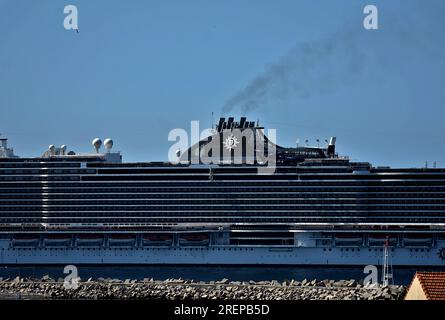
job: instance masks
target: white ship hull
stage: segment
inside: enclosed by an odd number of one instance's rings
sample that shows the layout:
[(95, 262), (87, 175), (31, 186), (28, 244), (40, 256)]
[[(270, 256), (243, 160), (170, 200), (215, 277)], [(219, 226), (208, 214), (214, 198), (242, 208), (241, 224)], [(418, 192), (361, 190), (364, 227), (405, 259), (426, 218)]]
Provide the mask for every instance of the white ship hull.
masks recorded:
[[(154, 247), (148, 248), (136, 247), (130, 248), (126, 247), (120, 248), (101, 247), (93, 248), (77, 247), (55, 248), (17, 248), (11, 247), (8, 241), (1, 241), (0, 246), (0, 264), (4, 265), (49, 264), (151, 264), (231, 265), (335, 265), (350, 266), (382, 265), (383, 253), (380, 248), (349, 248), (283, 247), (232, 246), (192, 247)], [(445, 244), (432, 248), (394, 248), (390, 255), (394, 266), (445, 266), (445, 261), (440, 256), (439, 252)]]

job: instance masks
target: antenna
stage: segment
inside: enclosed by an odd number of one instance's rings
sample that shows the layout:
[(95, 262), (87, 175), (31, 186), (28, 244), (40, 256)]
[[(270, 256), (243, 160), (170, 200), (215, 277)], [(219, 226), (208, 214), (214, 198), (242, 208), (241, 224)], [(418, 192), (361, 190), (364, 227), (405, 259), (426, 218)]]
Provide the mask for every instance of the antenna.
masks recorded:
[(299, 147), (300, 140), (298, 137), (296, 141), (296, 146)]
[(214, 127), (214, 113), (212, 110), (211, 115), (211, 119), (212, 117), (211, 124), (211, 129), (215, 128)]

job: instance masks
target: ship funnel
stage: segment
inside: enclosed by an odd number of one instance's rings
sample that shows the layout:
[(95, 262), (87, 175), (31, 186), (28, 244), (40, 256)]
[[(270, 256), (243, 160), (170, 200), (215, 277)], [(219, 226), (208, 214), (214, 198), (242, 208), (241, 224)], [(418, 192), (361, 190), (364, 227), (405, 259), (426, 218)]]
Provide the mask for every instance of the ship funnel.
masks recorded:
[(7, 147), (7, 139), (5, 138), (0, 138), (0, 147), (4, 148), (5, 150)]
[(336, 137), (331, 137), (329, 141), (329, 144), (327, 149), (327, 153), (328, 157), (334, 157), (335, 155), (335, 149)]

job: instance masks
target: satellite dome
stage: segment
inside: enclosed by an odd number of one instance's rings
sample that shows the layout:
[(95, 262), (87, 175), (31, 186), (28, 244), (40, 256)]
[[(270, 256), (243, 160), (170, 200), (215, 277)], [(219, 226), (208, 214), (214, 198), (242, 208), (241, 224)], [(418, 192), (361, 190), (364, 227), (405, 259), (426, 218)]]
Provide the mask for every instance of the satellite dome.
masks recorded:
[(97, 153), (98, 151), (99, 153), (100, 146), (101, 148), (102, 143), (101, 139), (98, 138), (94, 138), (96, 139), (93, 139), (92, 144), (94, 147)]
[(63, 156), (64, 154), (65, 156), (65, 154), (67, 147), (66, 145), (61, 145), (60, 150)]
[(56, 151), (55, 150), (55, 146), (53, 145), (49, 145), (48, 149), (52, 152)]
[(113, 146), (113, 140), (109, 138), (108, 138), (104, 140), (104, 147), (109, 151)]

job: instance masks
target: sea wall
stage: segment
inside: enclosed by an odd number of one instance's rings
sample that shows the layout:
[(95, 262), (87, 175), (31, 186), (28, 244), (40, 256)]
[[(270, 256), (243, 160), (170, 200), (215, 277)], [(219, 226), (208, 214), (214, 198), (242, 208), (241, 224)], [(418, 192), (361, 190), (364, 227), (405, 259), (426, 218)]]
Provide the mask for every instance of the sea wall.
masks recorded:
[(145, 279), (141, 281), (129, 279), (124, 280), (99, 278), (95, 280), (91, 279), (84, 281), (79, 281), (77, 288), (65, 288), (62, 278), (56, 280), (44, 275), (41, 279), (20, 278), (8, 279), (0, 279), (0, 298), (7, 299), (149, 299), (180, 300), (200, 299), (281, 300), (395, 300), (403, 298), (406, 288), (402, 286), (393, 286), (368, 288), (354, 280), (343, 280), (339, 281), (329, 280), (304, 280), (300, 282), (294, 280), (282, 282), (272, 281), (246, 282), (230, 281), (224, 278), (220, 281), (200, 282), (178, 279), (169, 279), (162, 281), (156, 281), (152, 279)]

